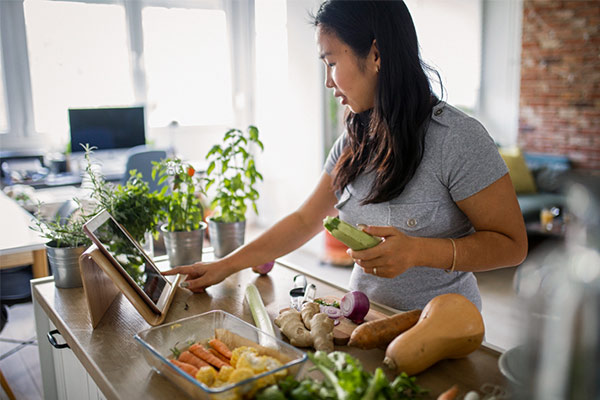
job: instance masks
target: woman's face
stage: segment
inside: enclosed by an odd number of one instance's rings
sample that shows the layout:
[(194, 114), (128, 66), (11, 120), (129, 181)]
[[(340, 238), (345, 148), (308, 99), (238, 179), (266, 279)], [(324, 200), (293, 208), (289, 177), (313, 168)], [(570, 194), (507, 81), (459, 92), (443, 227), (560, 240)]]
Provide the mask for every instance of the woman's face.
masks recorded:
[(359, 59), (351, 48), (339, 39), (337, 35), (319, 26), (316, 31), (317, 35), (317, 44), (320, 57), (326, 65), (326, 76), (325, 87), (334, 89), (334, 96), (340, 98), (341, 105), (346, 105), (356, 114), (373, 108), (376, 88), (379, 63), (379, 56), (375, 45), (373, 45), (369, 54), (365, 60)]

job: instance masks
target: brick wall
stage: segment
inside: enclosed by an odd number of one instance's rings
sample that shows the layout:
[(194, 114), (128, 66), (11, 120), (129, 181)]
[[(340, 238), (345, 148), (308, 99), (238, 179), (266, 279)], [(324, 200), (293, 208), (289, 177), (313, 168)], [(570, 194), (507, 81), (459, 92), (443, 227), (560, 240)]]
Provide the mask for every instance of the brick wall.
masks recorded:
[(520, 110), (518, 143), (525, 151), (567, 155), (576, 169), (600, 169), (600, 0), (524, 0), (523, 31), (521, 65)]

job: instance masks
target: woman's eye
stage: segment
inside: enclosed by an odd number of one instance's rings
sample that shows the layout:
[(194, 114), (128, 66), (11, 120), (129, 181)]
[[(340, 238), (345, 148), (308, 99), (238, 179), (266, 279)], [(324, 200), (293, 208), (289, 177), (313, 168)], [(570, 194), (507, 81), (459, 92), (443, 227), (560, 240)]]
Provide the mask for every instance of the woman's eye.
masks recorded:
[(328, 63), (327, 66), (331, 68), (333, 68), (335, 65), (335, 63)]

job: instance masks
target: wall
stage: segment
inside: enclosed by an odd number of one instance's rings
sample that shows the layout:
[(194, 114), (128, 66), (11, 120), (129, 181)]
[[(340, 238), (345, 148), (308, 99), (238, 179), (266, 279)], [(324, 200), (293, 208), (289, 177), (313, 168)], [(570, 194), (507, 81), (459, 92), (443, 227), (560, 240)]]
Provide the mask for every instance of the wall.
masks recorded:
[(527, 151), (566, 155), (571, 159), (575, 168), (600, 170), (600, 2), (585, 0), (550, 1), (540, 0), (525, 0), (523, 6), (523, 25), (521, 66), (520, 109), (518, 144)]
[[(318, 57), (313, 26), (309, 24), (308, 12), (318, 5), (317, 0), (289, 0), (285, 3), (274, 0), (261, 0), (257, 14), (257, 56), (256, 118), (265, 149), (257, 158), (257, 167), (264, 177), (264, 182), (259, 186), (260, 197), (258, 204), (260, 214), (255, 222), (261, 226), (268, 227), (300, 206), (312, 191), (320, 176), (324, 160), (320, 150), (323, 146), (323, 80), (321, 76), (324, 67)], [(263, 23), (263, 12), (270, 14), (269, 23)]]
[(476, 111), (476, 115), (486, 128), (494, 140), (502, 146), (512, 146), (516, 144), (518, 133), (520, 64), (522, 0), (482, 0), (482, 28), (481, 77), (478, 107)]

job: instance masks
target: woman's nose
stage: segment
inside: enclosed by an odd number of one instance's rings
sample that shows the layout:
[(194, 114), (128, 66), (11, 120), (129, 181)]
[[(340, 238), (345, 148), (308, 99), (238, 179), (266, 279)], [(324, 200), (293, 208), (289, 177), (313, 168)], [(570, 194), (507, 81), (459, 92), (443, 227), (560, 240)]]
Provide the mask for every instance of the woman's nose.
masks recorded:
[(335, 86), (329, 70), (329, 67), (326, 72), (325, 82), (325, 86), (328, 88), (332, 88)]

